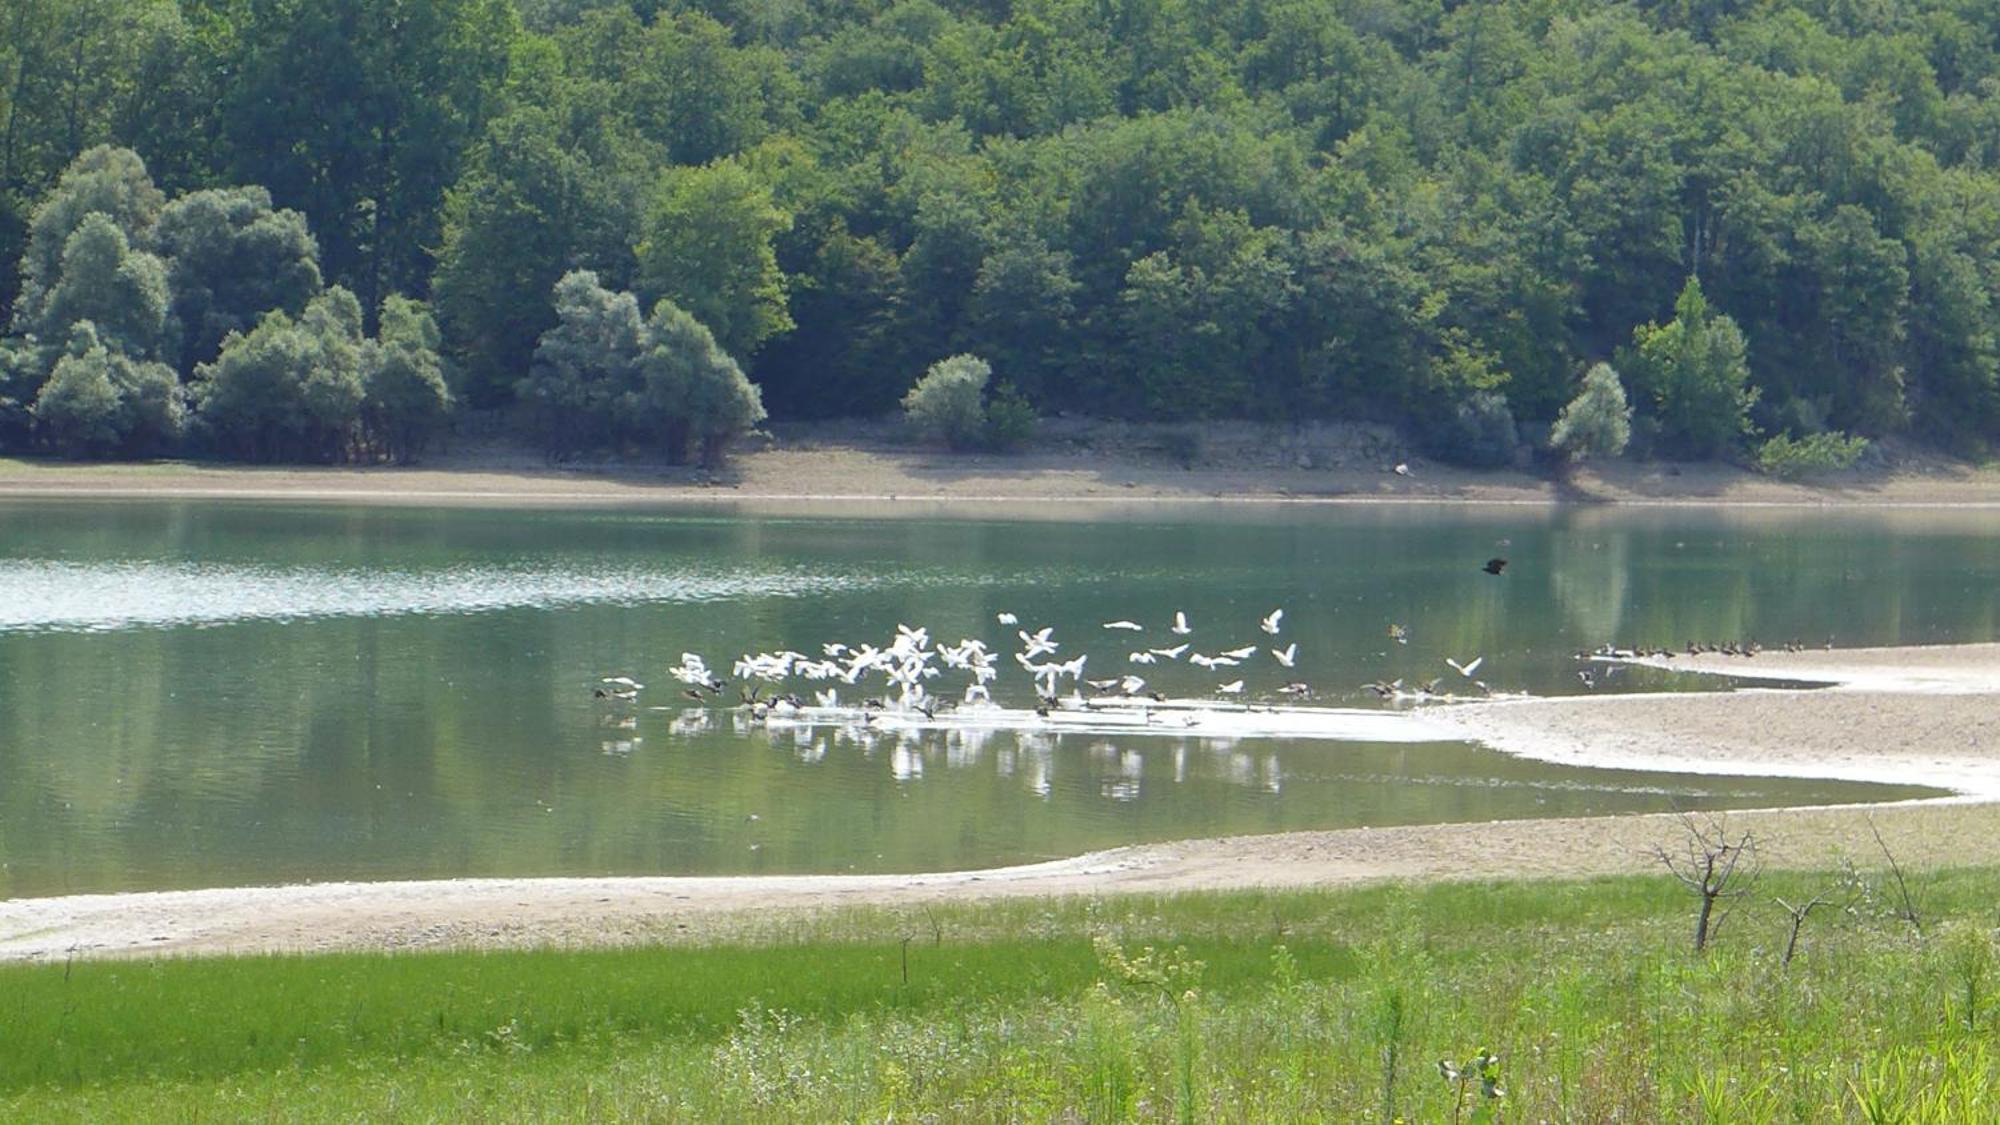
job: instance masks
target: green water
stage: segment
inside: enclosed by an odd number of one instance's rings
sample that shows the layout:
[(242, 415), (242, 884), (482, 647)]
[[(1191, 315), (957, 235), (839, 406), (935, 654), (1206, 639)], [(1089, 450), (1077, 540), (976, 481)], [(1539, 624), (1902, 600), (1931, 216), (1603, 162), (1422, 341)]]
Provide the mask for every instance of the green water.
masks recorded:
[[(887, 735), (852, 729), (767, 730), (689, 706), (663, 671), (690, 650), (725, 672), (738, 653), (890, 640), (900, 622), (1016, 648), (994, 614), (1008, 610), (1091, 657), (1091, 675), (1124, 672), (1132, 648), (1175, 643), (1164, 626), (1185, 610), (1199, 651), (1267, 641), (1256, 621), (1279, 606), (1299, 667), (1287, 672), (1265, 656), (1217, 674), (1166, 662), (1140, 670), (1162, 691), (1201, 695), (1236, 677), (1254, 699), (1295, 678), (1315, 685), (1321, 703), (1373, 706), (1365, 681), (1450, 675), (1443, 658), (1485, 656), (1479, 675), (1500, 691), (1580, 692), (1571, 651), (1600, 644), (1760, 638), (1849, 645), (1993, 640), (2000, 597), (2000, 540), (1988, 515), (1415, 508), (1071, 509), (1064, 519), (1012, 519), (977, 508), (899, 516), (820, 516), (749, 510), (462, 510), (251, 503), (0, 502), (0, 896), (324, 879), (502, 875), (926, 870), (1027, 861), (1138, 841), (1303, 828), (1855, 800), (1917, 791), (1815, 781), (1707, 778), (1545, 766), (1458, 744), (1380, 745), (1128, 735)], [(614, 673), (650, 684), (636, 705), (604, 704), (589, 689)], [(1720, 683), (1636, 670), (1617, 689), (1720, 688)], [(1032, 703), (1028, 682), (1007, 659), (996, 697)], [(1121, 617), (1149, 626), (1138, 636), (1099, 628)], [(1512, 560), (1498, 579), (1478, 570), (1491, 554)]]

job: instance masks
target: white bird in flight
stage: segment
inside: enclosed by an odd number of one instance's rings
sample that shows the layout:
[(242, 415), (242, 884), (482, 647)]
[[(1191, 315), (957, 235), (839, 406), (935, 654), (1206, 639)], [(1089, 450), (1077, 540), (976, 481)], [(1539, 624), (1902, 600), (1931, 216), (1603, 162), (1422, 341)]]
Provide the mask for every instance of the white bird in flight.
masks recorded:
[(996, 620), (999, 624), (1007, 626), (1019, 625), (1019, 621), (1018, 616), (1010, 612), (1002, 612), (996, 613)]
[(1158, 658), (1150, 651), (1131, 652), (1128, 656), (1128, 662), (1139, 664), (1154, 664)]
[(1052, 627), (1044, 627), (1032, 635), (1024, 630), (1017, 631), (1019, 638), (1026, 647), (1025, 657), (1031, 658), (1044, 653), (1054, 653), (1060, 644), (1051, 640)]
[(1252, 645), (1226, 651), (1222, 655), (1236, 661), (1240, 661), (1248, 658), (1256, 652), (1257, 646)]
[(1237, 694), (1242, 692), (1244, 685), (1244, 681), (1240, 679), (1219, 686), (1218, 691), (1223, 694)]
[(1445, 658), (1445, 662), (1462, 676), (1470, 679), (1483, 662), (1483, 656), (1479, 656), (1464, 665), (1449, 657)]
[(1280, 622), (1285, 611), (1281, 608), (1275, 610), (1260, 622), (1262, 630), (1268, 634), (1275, 635), (1280, 632)]
[(1170, 630), (1177, 635), (1188, 635), (1192, 631), (1187, 622), (1186, 614), (1182, 611), (1176, 611), (1174, 623)]
[(1285, 668), (1291, 668), (1295, 667), (1296, 651), (1296, 642), (1292, 642), (1284, 649), (1273, 649), (1269, 650), (1272, 656)]
[(1104, 623), (1101, 627), (1107, 630), (1143, 631), (1143, 625), (1127, 620), (1118, 620)]
[(1152, 649), (1148, 650), (1149, 654), (1156, 657), (1163, 657), (1171, 660), (1177, 659), (1191, 646), (1187, 643), (1170, 648)]

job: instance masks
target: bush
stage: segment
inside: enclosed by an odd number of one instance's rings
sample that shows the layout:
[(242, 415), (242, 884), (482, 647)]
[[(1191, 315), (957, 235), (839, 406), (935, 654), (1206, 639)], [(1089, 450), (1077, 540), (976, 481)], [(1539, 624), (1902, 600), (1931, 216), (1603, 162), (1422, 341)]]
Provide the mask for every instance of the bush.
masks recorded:
[(984, 443), (987, 448), (998, 451), (1016, 450), (1032, 437), (1039, 420), (1038, 415), (1025, 397), (1009, 385), (1002, 385), (991, 397), (985, 408)]
[(1860, 436), (1850, 436), (1837, 431), (1828, 431), (1795, 440), (1783, 434), (1772, 437), (1757, 450), (1756, 465), (1761, 472), (1781, 479), (1794, 480), (1820, 473), (1845, 470), (1853, 467), (1868, 447), (1868, 440)]
[(351, 454), (361, 416), (368, 354), (358, 301), (346, 289), (334, 287), (312, 301), (297, 321), (278, 310), (266, 314), (248, 334), (231, 334), (214, 362), (198, 368), (194, 391), (203, 426), (218, 453), (250, 460), (338, 460)]
[(1549, 445), (1571, 461), (1579, 462), (1594, 456), (1615, 457), (1624, 451), (1631, 438), (1631, 409), (1617, 373), (1609, 364), (1599, 363), (1586, 372), (1579, 394), (1564, 407), (1550, 434)]
[(956, 450), (973, 449), (985, 435), (987, 419), (982, 395), (992, 372), (985, 360), (971, 355), (957, 355), (935, 363), (902, 400), (906, 420), (914, 432), (924, 440), (939, 441)]
[(376, 454), (407, 462), (420, 456), (432, 438), (446, 427), (453, 404), (443, 361), (439, 354), (440, 334), (426, 305), (392, 293), (382, 304), (377, 343), (370, 349), (365, 369), (362, 423), (365, 439)]
[(30, 411), (40, 440), (57, 453), (75, 457), (146, 454), (168, 451), (179, 439), (185, 417), (184, 394), (172, 369), (163, 364), (135, 361), (101, 343), (90, 320), (73, 326), (70, 346), (40, 390)]
[(1504, 395), (1498, 392), (1480, 391), (1472, 394), (1455, 405), (1430, 435), (1430, 452), (1439, 460), (1468, 467), (1493, 468), (1517, 465), (1521, 459), (1522, 449), (1517, 427)]

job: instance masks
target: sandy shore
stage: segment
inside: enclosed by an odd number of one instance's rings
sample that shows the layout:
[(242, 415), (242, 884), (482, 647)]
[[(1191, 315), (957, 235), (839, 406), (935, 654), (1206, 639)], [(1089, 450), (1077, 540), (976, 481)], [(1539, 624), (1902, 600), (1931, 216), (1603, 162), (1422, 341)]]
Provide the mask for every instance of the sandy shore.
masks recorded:
[(892, 446), (796, 443), (743, 452), (721, 473), (624, 465), (552, 467), (518, 453), (470, 451), (415, 468), (269, 467), (170, 462), (110, 465), (0, 459), (0, 497), (169, 497), (458, 505), (607, 504), (763, 502), (821, 507), (830, 502), (1030, 503), (1043, 514), (1062, 518), (1066, 502), (1204, 502), (1216, 500), (1309, 503), (1435, 502), (1541, 506), (1564, 502), (1711, 506), (2000, 507), (2000, 472), (1953, 463), (1912, 463), (1891, 473), (1844, 474), (1815, 486), (1789, 484), (1721, 465), (1619, 464), (1583, 470), (1564, 487), (1530, 473), (1462, 471), (1407, 455), (1408, 476), (1394, 473), (1386, 459), (1346, 459), (1316, 469), (1261, 463), (1246, 453), (1186, 468), (1124, 448), (1055, 450), (1007, 456), (954, 454)]
[[(514, 879), (298, 886), (0, 901), (0, 959), (300, 950), (563, 946), (711, 939), (769, 928), (774, 919), (854, 905), (892, 906), (1010, 896), (1143, 893), (1256, 886), (1318, 886), (1386, 879), (1462, 879), (1613, 874), (1656, 870), (1652, 847), (1675, 840), (1681, 828), (1671, 816), (1628, 816), (1289, 833), (1124, 848), (1046, 864), (978, 872), (921, 875), (706, 878)], [(1542, 699), (1438, 708), (1423, 715), (1509, 752), (1556, 761), (1721, 773), (1780, 774), (1928, 783), (1962, 793), (1952, 800), (1877, 806), (1730, 813), (1729, 826), (1757, 834), (1770, 867), (1824, 868), (1845, 854), (1864, 867), (1880, 864), (1871, 821), (1902, 862), (1915, 867), (2000, 862), (2000, 645), (1672, 659), (1671, 666), (1833, 681), (1826, 690)]]

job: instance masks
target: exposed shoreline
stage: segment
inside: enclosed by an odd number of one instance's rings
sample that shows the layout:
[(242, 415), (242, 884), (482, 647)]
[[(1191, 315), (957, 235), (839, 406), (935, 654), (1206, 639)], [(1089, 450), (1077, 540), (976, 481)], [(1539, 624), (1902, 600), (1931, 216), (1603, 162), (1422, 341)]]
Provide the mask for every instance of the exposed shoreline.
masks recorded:
[(724, 473), (628, 465), (553, 467), (514, 452), (466, 452), (420, 467), (275, 467), (177, 462), (98, 464), (0, 459), (0, 498), (209, 499), (459, 506), (765, 504), (819, 509), (859, 504), (905, 506), (926, 502), (1047, 508), (1042, 514), (1069, 519), (1071, 505), (1213, 503), (1340, 505), (1392, 503), (1548, 507), (1572, 504), (1753, 508), (2000, 508), (2000, 471), (1954, 463), (1921, 463), (1880, 475), (1842, 474), (1816, 485), (1792, 484), (1721, 465), (1625, 464), (1585, 468), (1563, 485), (1529, 473), (1467, 471), (1413, 459), (1407, 476), (1388, 471), (1393, 466), (1342, 462), (1339, 467), (1297, 468), (1237, 459), (1185, 468), (1125, 449), (1052, 451), (1014, 455), (961, 455), (884, 445), (780, 445), (739, 454)]
[[(1154, 893), (1223, 888), (1321, 886), (1373, 881), (1605, 875), (1655, 870), (1652, 849), (1681, 830), (1671, 815), (1632, 815), (1290, 833), (1134, 846), (1024, 867), (918, 875), (499, 879), (318, 884), (0, 901), (0, 959), (461, 947), (585, 946), (654, 941), (700, 941), (765, 930), (799, 914), (863, 905), (887, 907), (1029, 895)], [(1943, 800), (1727, 813), (1731, 830), (1755, 832), (1771, 867), (1825, 867), (1844, 854), (1865, 867), (1877, 863), (1876, 830), (1906, 867), (2000, 863), (2000, 644), (1768, 654), (1755, 658), (1673, 658), (1671, 666), (1839, 682), (1825, 690), (1582, 697), (1468, 704), (1432, 709), (1423, 715), (1510, 753), (1586, 765), (1928, 783), (1960, 793)]]

